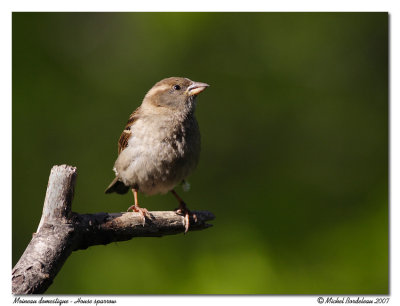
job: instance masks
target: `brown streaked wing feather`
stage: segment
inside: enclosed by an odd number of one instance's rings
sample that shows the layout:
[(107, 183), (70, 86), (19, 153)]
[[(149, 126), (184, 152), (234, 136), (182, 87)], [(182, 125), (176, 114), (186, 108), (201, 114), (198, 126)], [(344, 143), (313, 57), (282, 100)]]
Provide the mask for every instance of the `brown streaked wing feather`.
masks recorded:
[(132, 134), (132, 132), (131, 128), (133, 124), (138, 117), (139, 107), (130, 115), (130, 116), (124, 130), (121, 135), (118, 142), (118, 155), (127, 147), (129, 138)]
[(118, 142), (118, 155), (127, 147), (129, 138), (130, 138), (131, 134), (131, 132), (126, 130), (124, 130), (121, 135)]

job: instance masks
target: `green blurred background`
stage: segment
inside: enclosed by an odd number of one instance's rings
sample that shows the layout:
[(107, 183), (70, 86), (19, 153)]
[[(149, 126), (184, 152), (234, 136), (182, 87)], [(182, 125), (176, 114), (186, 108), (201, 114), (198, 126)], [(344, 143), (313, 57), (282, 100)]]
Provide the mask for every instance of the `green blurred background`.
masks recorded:
[[(47, 292), (53, 294), (385, 294), (389, 292), (388, 224), (388, 13), (13, 13), (12, 18), (12, 158), (12, 218), (13, 266), (17, 262), (38, 226), (50, 170), (53, 165), (66, 163), (79, 168), (73, 210), (80, 213), (111, 212), (125, 211), (132, 203), (131, 195), (105, 195), (104, 190), (114, 176), (112, 169), (117, 153), (117, 140), (128, 118), (154, 83), (168, 76), (181, 76), (208, 83), (212, 86), (199, 96), (197, 113), (202, 135), (202, 152), (199, 166), (190, 179), (191, 191), (182, 195), (191, 209), (210, 210), (215, 214), (214, 227), (204, 231), (161, 238), (137, 238), (130, 241), (95, 247), (71, 255)], [(140, 195), (141, 205), (151, 210), (171, 210), (178, 205), (171, 195), (147, 197)]]

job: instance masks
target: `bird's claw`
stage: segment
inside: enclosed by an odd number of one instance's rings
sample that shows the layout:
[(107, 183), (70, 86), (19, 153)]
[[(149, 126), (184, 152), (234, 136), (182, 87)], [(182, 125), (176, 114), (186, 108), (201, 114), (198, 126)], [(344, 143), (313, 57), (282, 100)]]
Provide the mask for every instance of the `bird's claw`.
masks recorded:
[(197, 215), (193, 213), (191, 213), (191, 211), (185, 207), (179, 207), (179, 208), (175, 210), (177, 214), (184, 215), (184, 221), (185, 231), (184, 233), (186, 234), (188, 232), (190, 224), (190, 215), (192, 215), (192, 217), (195, 223), (197, 223)]
[(142, 208), (136, 205), (131, 205), (127, 210), (127, 211), (132, 210), (133, 212), (137, 212), (141, 214), (142, 220), (142, 226), (144, 226), (146, 221), (146, 217), (150, 219), (151, 217), (147, 209), (146, 208)]

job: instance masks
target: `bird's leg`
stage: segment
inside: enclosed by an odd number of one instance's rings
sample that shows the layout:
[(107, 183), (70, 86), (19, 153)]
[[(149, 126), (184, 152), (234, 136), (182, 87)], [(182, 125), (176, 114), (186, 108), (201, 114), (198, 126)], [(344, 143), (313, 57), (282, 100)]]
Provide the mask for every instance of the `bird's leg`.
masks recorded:
[(134, 202), (135, 204), (129, 207), (127, 210), (128, 211), (132, 209), (132, 211), (137, 212), (138, 212), (142, 215), (143, 221), (142, 225), (144, 226), (145, 224), (145, 219), (146, 217), (150, 218), (150, 215), (147, 209), (139, 207), (138, 202), (138, 191), (134, 188), (132, 188), (132, 190), (134, 197)]
[(192, 214), (192, 216), (195, 222), (197, 222), (197, 218), (196, 214), (191, 213), (190, 210), (187, 208), (186, 204), (180, 196), (172, 189), (171, 192), (176, 198), (177, 199), (179, 203), (179, 207), (176, 209), (174, 210), (179, 214), (183, 214), (185, 219), (185, 233), (187, 233), (189, 228), (189, 218), (190, 214)]

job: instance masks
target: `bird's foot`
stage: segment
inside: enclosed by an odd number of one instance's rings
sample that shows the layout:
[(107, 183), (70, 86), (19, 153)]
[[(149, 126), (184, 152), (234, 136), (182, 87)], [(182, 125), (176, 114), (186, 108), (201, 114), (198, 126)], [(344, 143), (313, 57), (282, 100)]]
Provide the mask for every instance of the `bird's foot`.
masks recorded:
[(192, 215), (192, 217), (195, 223), (197, 222), (197, 215), (194, 213), (193, 213), (187, 208), (185, 203), (183, 202), (182, 201), (179, 207), (180, 208), (175, 209), (175, 211), (177, 214), (184, 215), (185, 234), (188, 232), (190, 224), (189, 219), (190, 219), (190, 215)]
[(137, 212), (141, 214), (142, 218), (142, 223), (143, 227), (145, 225), (146, 217), (150, 219), (151, 218), (150, 214), (146, 208), (142, 208), (137, 205), (131, 205), (127, 210), (127, 211), (132, 210), (133, 212)]

